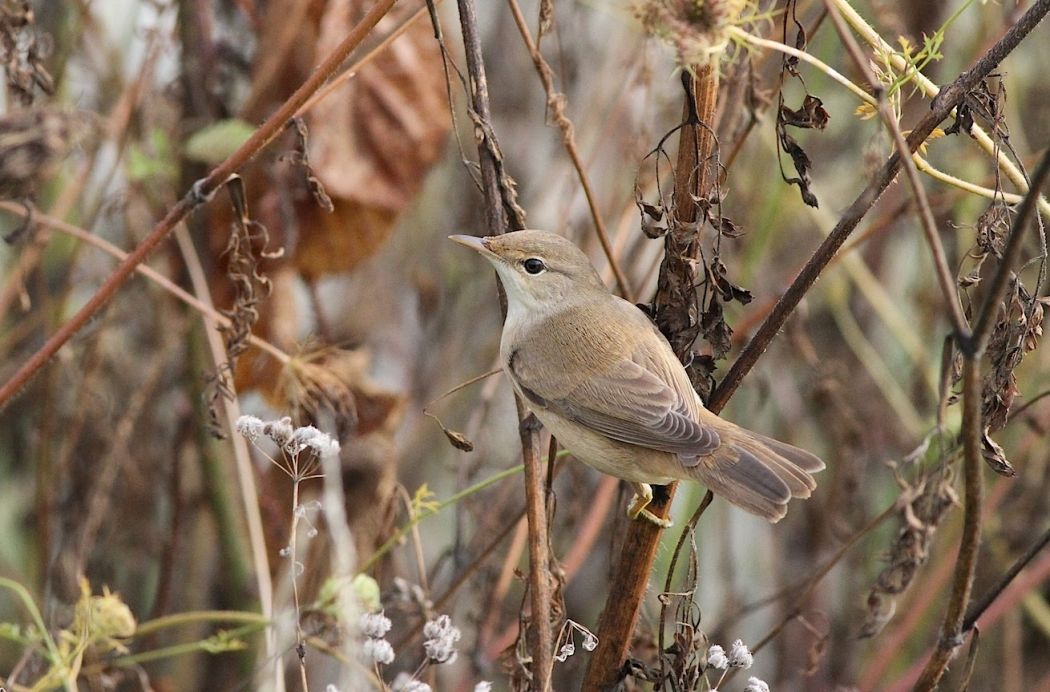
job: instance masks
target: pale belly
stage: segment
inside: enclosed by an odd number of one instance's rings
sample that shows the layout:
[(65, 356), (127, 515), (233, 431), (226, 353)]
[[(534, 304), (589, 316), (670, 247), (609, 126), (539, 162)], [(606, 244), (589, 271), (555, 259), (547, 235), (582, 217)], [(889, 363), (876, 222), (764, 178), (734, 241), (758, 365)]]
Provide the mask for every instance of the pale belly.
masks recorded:
[(579, 460), (602, 472), (631, 482), (663, 485), (675, 480), (689, 479), (675, 455), (669, 453), (617, 442), (538, 407), (532, 411), (554, 437)]

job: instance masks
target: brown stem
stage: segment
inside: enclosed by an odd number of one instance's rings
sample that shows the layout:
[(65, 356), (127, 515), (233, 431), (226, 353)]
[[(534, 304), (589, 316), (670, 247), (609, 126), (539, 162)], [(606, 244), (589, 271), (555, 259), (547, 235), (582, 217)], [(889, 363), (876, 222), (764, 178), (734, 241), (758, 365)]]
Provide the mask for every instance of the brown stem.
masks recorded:
[(975, 625), (977, 621), (991, 605), (1000, 596), (1019, 574), (1035, 557), (1045, 547), (1050, 544), (1050, 527), (1029, 548), (1024, 554), (1015, 561), (995, 586), (990, 589), (985, 595), (968, 610), (963, 622), (962, 629), (963, 634), (969, 632)]
[(0, 410), (58, 351), (75, 334), (109, 301), (151, 253), (191, 211), (208, 199), (231, 175), (249, 161), (281, 134), (287, 122), (299, 108), (338, 68), (396, 2), (396, 0), (378, 0), (369, 11), (340, 44), (293, 94), (236, 151), (201, 180), (178, 202), (114, 271), (80, 310), (65, 324), (0, 387)]
[(838, 34), (856, 66), (868, 84), (877, 86), (874, 91), (878, 102), (878, 111), (893, 140), (914, 196), (924, 234), (933, 256), (935, 273), (948, 307), (955, 333), (964, 338), (969, 334), (969, 326), (963, 313), (956, 285), (949, 267), (945, 251), (936, 227), (936, 223), (916, 166), (897, 120), (886, 99), (887, 94), (870, 68), (866, 58), (832, 0), (823, 0)]
[[(698, 217), (698, 206), (694, 200), (709, 189), (711, 178), (707, 164), (716, 143), (708, 124), (713, 122), (718, 88), (717, 64), (696, 67), (694, 81), (689, 89), (684, 111), (688, 121), (695, 114), (699, 122), (689, 122), (681, 128), (675, 175), (675, 222), (667, 235), (659, 285), (666, 287), (676, 283), (690, 287), (694, 286), (691, 258), (695, 258), (699, 248), (699, 232), (686, 230)], [(617, 682), (633, 633), (661, 536), (660, 528), (651, 522), (633, 521), (629, 525), (609, 590), (609, 595), (598, 625), (598, 644), (589, 662), (583, 685), (583, 690), (599, 690), (609, 688)], [(695, 298), (690, 290), (686, 296), (659, 288), (654, 303), (658, 323), (673, 345), (678, 341), (677, 356), (684, 360), (692, 344), (674, 335), (687, 333), (692, 321), (689, 312)], [(649, 509), (659, 516), (667, 517), (676, 486), (673, 482), (655, 498)], [(674, 281), (664, 281), (671, 274), (678, 278)]]
[(513, 17), (543, 85), (552, 119), (562, 132), (563, 143), (575, 169), (585, 196), (600, 244), (616, 280), (622, 296), (630, 301), (634, 300), (628, 281), (616, 259), (609, 240), (606, 228), (599, 211), (596, 198), (588, 176), (586, 172), (575, 141), (573, 124), (565, 113), (566, 101), (565, 96), (555, 90), (553, 73), (532, 37), (517, 0), (508, 0)]
[[(530, 644), (533, 689), (545, 692), (550, 689), (550, 677), (553, 665), (553, 636), (551, 624), (551, 585), (544, 471), (540, 454), (538, 428), (529, 423), (528, 412), (520, 398), (515, 397), (525, 472), (526, 510), (528, 521), (530, 565), (530, 598), (532, 621)], [(482, 55), (474, 0), (457, 0), (467, 68), (470, 79), (470, 95), (475, 119), (487, 229), (491, 235), (524, 228), (524, 218), (514, 202), (514, 193), (505, 179), (499, 145), (491, 125), (487, 82)], [(500, 296), (501, 311), (506, 315), (506, 298), (501, 289)]]
[(963, 463), (965, 482), (965, 506), (962, 536), (954, 571), (955, 576), (938, 643), (914, 689), (924, 692), (935, 689), (944, 673), (953, 654), (963, 641), (961, 625), (972, 588), (980, 540), (981, 522), (981, 504), (984, 490), (981, 463), (981, 385), (979, 360), (973, 357), (966, 357), (963, 367), (963, 413), (962, 434), (964, 446)]
[[(739, 356), (708, 403), (719, 410), (728, 400), (783, 326), (787, 319), (858, 224), (894, 179), (900, 167), (900, 154), (895, 152), (843, 214), (833, 230), (821, 244), (799, 274), (774, 307), (769, 316)], [(908, 150), (914, 152), (975, 86), (983, 80), (1038, 24), (1050, 10), (1050, 0), (1038, 0), (1006, 34), (976, 62), (974, 66), (940, 91), (931, 104), (931, 110), (916, 126), (907, 138)]]
[(981, 535), (981, 503), (984, 491), (981, 460), (983, 424), (981, 406), (980, 360), (999, 311), (999, 307), (1019, 258), (1025, 230), (1034, 212), (1041, 188), (1050, 174), (1050, 149), (1041, 160), (1029, 189), (1012, 224), (1003, 256), (977, 319), (977, 326), (972, 337), (959, 343), (964, 356), (963, 373), (963, 413), (962, 434), (964, 450), (965, 506), (963, 529), (959, 551), (954, 572), (955, 576), (938, 643), (914, 688), (923, 692), (935, 689), (943, 676), (951, 659), (965, 637), (965, 612), (972, 590)]

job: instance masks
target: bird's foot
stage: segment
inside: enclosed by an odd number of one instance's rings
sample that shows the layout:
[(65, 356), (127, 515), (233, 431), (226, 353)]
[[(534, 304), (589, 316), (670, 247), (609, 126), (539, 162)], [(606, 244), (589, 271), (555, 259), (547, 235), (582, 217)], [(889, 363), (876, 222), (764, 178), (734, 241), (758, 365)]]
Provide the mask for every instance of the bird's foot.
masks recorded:
[(670, 528), (674, 525), (671, 519), (660, 517), (648, 509), (648, 505), (653, 501), (653, 494), (651, 485), (639, 483), (634, 485), (637, 493), (628, 508), (627, 513), (632, 520), (644, 519), (651, 522), (664, 529)]

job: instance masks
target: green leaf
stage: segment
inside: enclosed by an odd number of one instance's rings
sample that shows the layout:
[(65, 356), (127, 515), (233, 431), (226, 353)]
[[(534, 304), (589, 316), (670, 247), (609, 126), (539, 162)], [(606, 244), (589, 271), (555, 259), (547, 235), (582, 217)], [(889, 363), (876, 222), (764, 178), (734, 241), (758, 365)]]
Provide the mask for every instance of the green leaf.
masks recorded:
[(210, 165), (215, 165), (226, 159), (252, 135), (256, 128), (244, 120), (235, 118), (216, 122), (198, 131), (189, 137), (185, 144), (184, 154), (188, 159)]

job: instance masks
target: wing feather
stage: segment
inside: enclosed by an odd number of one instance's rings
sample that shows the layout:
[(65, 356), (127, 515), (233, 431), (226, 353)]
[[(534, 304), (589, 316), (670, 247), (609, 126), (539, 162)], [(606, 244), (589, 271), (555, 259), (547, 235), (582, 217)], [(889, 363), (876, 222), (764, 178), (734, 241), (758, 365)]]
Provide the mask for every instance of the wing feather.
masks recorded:
[[(644, 320), (634, 335), (640, 335), (634, 343), (626, 342), (620, 334), (582, 344), (579, 340), (558, 342), (557, 350), (544, 346), (551, 343), (551, 332), (571, 334), (571, 329), (558, 330), (558, 325), (551, 324), (544, 340), (528, 340), (508, 356), (507, 366), (522, 392), (535, 405), (541, 405), (566, 418), (617, 441), (680, 455), (686, 463), (714, 452), (722, 443), (716, 430), (699, 422), (698, 409), (700, 405), (683, 370), (663, 361), (674, 357), (669, 346), (644, 315), (633, 306), (626, 304), (630, 318)], [(559, 368), (543, 367), (554, 359), (579, 359), (579, 363), (561, 363)], [(552, 370), (560, 374), (554, 379)]]

